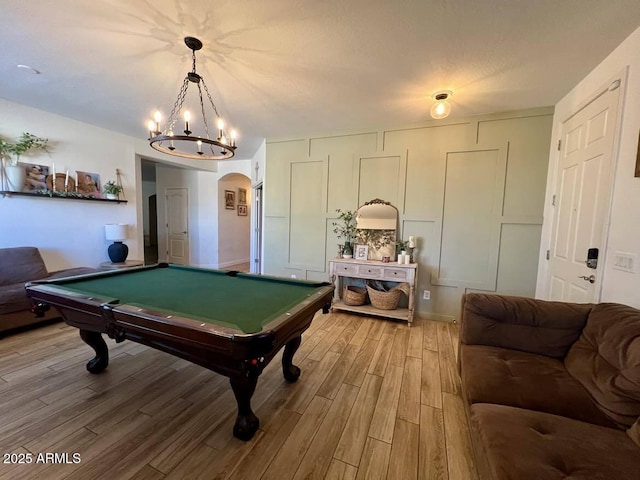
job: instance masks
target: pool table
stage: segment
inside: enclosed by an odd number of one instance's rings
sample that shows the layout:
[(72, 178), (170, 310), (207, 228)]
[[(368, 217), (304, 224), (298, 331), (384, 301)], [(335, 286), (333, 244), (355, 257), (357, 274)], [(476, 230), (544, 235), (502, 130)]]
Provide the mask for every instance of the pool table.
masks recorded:
[(99, 373), (108, 366), (109, 356), (103, 333), (119, 342), (127, 339), (173, 354), (228, 377), (237, 402), (238, 413), (233, 432), (236, 437), (245, 440), (252, 438), (259, 426), (259, 420), (252, 411), (250, 403), (259, 376), (265, 367), (283, 346), (282, 365), (284, 377), (288, 382), (296, 382), (301, 370), (291, 362), (301, 342), (301, 335), (310, 325), (319, 308), (328, 313), (334, 289), (331, 284), (166, 264), (27, 283), (26, 290), (36, 309), (56, 308), (67, 324), (78, 328), (83, 341), (93, 348), (96, 356), (87, 363), (88, 372)]

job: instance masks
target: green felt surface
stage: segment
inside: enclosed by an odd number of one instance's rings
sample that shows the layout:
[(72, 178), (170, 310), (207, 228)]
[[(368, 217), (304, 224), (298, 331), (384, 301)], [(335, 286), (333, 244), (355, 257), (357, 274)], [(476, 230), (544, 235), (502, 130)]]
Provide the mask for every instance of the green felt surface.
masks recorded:
[(140, 306), (196, 319), (204, 322), (233, 327), (246, 333), (260, 332), (263, 326), (276, 317), (288, 311), (317, 290), (322, 284), (240, 274), (236, 277), (230, 277), (222, 271), (176, 266), (168, 267), (126, 271), (110, 275), (55, 282), (59, 287), (83, 294), (118, 299), (118, 303)]

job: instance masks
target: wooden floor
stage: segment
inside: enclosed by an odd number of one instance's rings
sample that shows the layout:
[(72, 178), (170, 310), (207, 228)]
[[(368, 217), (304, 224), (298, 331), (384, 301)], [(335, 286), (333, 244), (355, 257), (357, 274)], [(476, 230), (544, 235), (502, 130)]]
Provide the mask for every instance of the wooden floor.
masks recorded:
[[(278, 356), (261, 375), (252, 403), (262, 427), (250, 442), (238, 441), (231, 433), (237, 407), (227, 378), (172, 356), (128, 341), (118, 344), (108, 341), (112, 360), (107, 370), (99, 375), (88, 374), (84, 365), (93, 352), (80, 340), (77, 330), (60, 323), (0, 339), (0, 453), (32, 454), (34, 463), (26, 465), (0, 463), (0, 479), (176, 479), (354, 479), (361, 480), (476, 479), (455, 363), (457, 339), (457, 325), (419, 320), (410, 328), (404, 323), (338, 313), (317, 315), (294, 360), (303, 370), (298, 383), (288, 384), (282, 378)], [(67, 453), (68, 463), (35, 463), (38, 454)], [(72, 453), (80, 454), (80, 463), (73, 463)]]

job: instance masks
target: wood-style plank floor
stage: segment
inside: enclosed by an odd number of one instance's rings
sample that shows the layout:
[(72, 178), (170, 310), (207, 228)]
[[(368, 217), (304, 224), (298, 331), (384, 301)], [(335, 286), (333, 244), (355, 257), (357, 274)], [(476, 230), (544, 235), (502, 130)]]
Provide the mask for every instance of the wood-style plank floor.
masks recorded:
[[(456, 367), (457, 325), (417, 319), (412, 326), (388, 320), (335, 313), (317, 315), (293, 361), (303, 369), (299, 382), (290, 385), (282, 378), (279, 356), (271, 362), (260, 378), (252, 403), (262, 427), (250, 442), (237, 441), (231, 433), (236, 411), (235, 401), (227, 378), (167, 354), (128, 341), (118, 344), (108, 341), (112, 361), (106, 371), (96, 376), (87, 372), (84, 365), (93, 352), (80, 340), (77, 329), (59, 323), (0, 339), (0, 454), (34, 455), (32, 464), (0, 463), (0, 479), (168, 479), (297, 479), (383, 479), (396, 480), (429, 479), (472, 480), (476, 478)], [(34, 463), (39, 453), (68, 454), (68, 462)], [(79, 463), (73, 463), (74, 452), (80, 455)]]

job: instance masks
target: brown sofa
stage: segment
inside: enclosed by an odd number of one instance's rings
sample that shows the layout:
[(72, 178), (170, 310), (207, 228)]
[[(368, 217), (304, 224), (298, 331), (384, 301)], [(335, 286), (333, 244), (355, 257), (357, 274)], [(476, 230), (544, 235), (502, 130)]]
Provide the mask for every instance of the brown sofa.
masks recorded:
[(561, 479), (640, 479), (640, 444), (638, 420), (640, 413), (640, 310), (617, 304), (571, 304), (497, 295), (470, 293), (463, 296), (459, 352), (459, 366), (479, 478), (496, 480)]
[(32, 306), (30, 299), (26, 296), (24, 284), (29, 281), (46, 278), (53, 278), (77, 275), (98, 271), (96, 269), (84, 268), (73, 268), (50, 273), (47, 269), (38, 249), (33, 247), (0, 248), (0, 338), (6, 331), (27, 325), (52, 319), (60, 316), (55, 309), (51, 309), (39, 317), (30, 311)]

